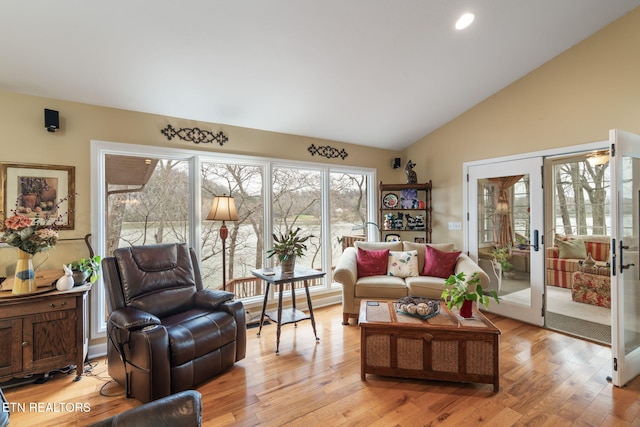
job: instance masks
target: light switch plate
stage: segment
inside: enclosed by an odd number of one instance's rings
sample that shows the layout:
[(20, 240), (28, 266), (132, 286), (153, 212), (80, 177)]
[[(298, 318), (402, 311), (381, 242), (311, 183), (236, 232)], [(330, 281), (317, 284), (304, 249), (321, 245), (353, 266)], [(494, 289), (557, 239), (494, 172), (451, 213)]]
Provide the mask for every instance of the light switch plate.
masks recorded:
[(461, 222), (449, 222), (448, 225), (448, 229), (451, 230), (461, 230)]

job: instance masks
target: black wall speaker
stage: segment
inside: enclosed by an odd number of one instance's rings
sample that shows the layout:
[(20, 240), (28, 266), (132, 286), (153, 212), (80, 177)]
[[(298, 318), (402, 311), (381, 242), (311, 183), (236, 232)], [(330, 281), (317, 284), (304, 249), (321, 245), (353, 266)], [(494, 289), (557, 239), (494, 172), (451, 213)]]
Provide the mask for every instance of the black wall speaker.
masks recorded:
[(59, 114), (57, 110), (44, 109), (45, 128), (50, 132), (54, 132), (59, 129)]
[(394, 158), (393, 163), (392, 165), (394, 169), (400, 168), (401, 164), (401, 158)]

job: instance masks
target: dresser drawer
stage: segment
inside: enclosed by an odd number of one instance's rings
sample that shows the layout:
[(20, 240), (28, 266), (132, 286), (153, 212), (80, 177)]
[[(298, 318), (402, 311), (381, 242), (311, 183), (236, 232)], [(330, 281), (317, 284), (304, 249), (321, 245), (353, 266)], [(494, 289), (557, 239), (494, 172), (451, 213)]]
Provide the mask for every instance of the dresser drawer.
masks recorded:
[(21, 304), (10, 304), (0, 308), (0, 318), (8, 318), (34, 314), (38, 314), (52, 312), (62, 310), (76, 309), (76, 296), (54, 296), (52, 297)]

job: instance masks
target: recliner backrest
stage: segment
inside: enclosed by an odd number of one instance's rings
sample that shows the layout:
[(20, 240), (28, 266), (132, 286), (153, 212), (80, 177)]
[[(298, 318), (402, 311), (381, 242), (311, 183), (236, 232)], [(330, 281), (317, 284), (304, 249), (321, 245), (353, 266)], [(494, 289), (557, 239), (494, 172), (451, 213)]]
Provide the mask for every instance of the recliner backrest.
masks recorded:
[(189, 248), (186, 243), (175, 243), (144, 246), (138, 246), (115, 249), (114, 255), (120, 274), (122, 292), (126, 306), (139, 309), (152, 314), (160, 318), (186, 310), (193, 306), (197, 285), (200, 280), (196, 275), (200, 271), (194, 268)]

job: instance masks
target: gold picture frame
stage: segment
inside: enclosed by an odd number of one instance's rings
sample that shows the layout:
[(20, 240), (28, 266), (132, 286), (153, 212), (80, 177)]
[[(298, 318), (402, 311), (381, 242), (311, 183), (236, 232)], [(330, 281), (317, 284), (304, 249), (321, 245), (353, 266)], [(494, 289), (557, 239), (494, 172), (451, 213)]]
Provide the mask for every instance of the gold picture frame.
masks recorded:
[(60, 216), (57, 229), (68, 230), (74, 229), (75, 173), (75, 166), (67, 166), (21, 163), (0, 163), (0, 210), (3, 218), (12, 216), (14, 211), (32, 217), (42, 219), (45, 214), (54, 219)]

